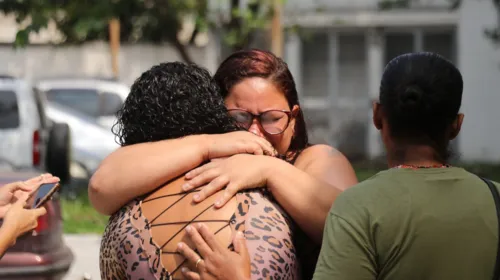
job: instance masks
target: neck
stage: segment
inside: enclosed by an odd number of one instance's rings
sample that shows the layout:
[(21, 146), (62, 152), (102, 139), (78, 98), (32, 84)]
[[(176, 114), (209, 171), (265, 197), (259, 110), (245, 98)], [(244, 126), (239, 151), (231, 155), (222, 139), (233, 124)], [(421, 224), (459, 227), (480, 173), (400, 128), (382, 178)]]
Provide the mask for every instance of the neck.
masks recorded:
[(409, 145), (399, 148), (393, 149), (392, 151), (388, 151), (387, 160), (390, 169), (391, 168), (401, 165), (428, 166), (437, 165), (441, 164), (445, 164), (446, 162), (439, 160), (434, 149), (428, 146), (416, 145)]

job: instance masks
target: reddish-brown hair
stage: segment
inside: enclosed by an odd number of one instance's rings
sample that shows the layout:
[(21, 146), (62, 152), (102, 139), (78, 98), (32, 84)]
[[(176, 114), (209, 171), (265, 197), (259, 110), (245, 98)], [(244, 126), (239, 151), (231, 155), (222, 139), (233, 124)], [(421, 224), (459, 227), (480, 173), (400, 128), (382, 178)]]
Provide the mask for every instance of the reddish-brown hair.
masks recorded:
[[(232, 54), (222, 62), (214, 76), (215, 81), (220, 87), (223, 98), (227, 97), (231, 88), (238, 83), (247, 78), (259, 77), (270, 80), (284, 95), (287, 100), (289, 107), (292, 109), (294, 105), (299, 105), (298, 95), (295, 83), (292, 75), (284, 61), (270, 52), (256, 49), (238, 51)], [(309, 144), (305, 120), (301, 109), (296, 116), (295, 130), (289, 149), (289, 157), (294, 158), (301, 151), (306, 148)]]

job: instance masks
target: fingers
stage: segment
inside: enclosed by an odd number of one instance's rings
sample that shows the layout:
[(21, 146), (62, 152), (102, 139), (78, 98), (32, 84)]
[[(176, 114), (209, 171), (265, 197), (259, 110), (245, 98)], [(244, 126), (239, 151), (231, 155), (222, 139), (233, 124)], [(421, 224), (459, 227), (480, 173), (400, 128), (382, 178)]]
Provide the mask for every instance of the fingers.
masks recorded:
[(60, 178), (56, 177), (49, 173), (47, 173), (30, 179), (26, 181), (22, 182), (21, 186), (23, 186), (22, 190), (31, 192), (38, 187), (43, 184), (47, 184), (56, 183), (60, 182)]
[(257, 155), (263, 155), (265, 147), (256, 142), (251, 142), (246, 144), (245, 151), (247, 153)]
[(188, 191), (194, 189), (195, 189), (209, 183), (210, 182), (220, 175), (220, 170), (217, 168), (213, 168), (205, 171), (199, 174), (195, 177), (191, 179), (182, 186), (182, 187), (184, 191)]
[(201, 255), (203, 257), (204, 257), (212, 253), (212, 250), (205, 240), (202, 237), (196, 228), (192, 226), (187, 226), (186, 229), (187, 234), (191, 240), (194, 244), (196, 248)]
[(216, 200), (215, 205), (216, 208), (220, 208), (224, 206), (232, 197), (234, 197), (239, 190), (238, 184), (231, 182), (227, 185), (227, 186), (223, 194), (220, 198)]
[(51, 174), (47, 173), (46, 174), (42, 174), (38, 176), (32, 178), (25, 181), (28, 184), (32, 184), (41, 182), (45, 176), (52, 176)]
[(50, 177), (46, 176), (44, 176), (42, 180), (42, 184), (56, 183), (60, 182), (60, 178), (56, 177), (51, 175)]
[(274, 146), (267, 140), (263, 137), (256, 135), (250, 132), (247, 133), (250, 133), (252, 136), (252, 140), (259, 145), (258, 149), (262, 150), (261, 151), (260, 154), (273, 155), (276, 153)]
[(34, 214), (37, 218), (46, 214), (47, 212), (47, 211), (44, 207), (40, 207), (32, 210)]
[[(179, 242), (177, 246), (177, 251), (185, 257), (189, 263), (191, 263), (194, 268), (196, 266), (196, 262), (201, 259), (201, 256), (200, 256), (192, 249), (186, 244), (182, 242)], [(199, 268), (203, 265), (204, 265), (204, 261), (200, 261), (198, 265), (198, 269)]]
[(24, 181), (28, 184), (39, 184), (37, 185), (44, 183), (55, 183), (60, 181), (61, 180), (57, 177), (56, 177), (49, 173), (44, 173), (46, 174), (42, 174), (36, 177), (34, 177), (26, 181)]
[(249, 258), (248, 247), (247, 249), (246, 241), (244, 235), (241, 231), (238, 231), (234, 238), (233, 243), (236, 254), (237, 253), (241, 256), (247, 258)]
[(191, 280), (200, 280), (201, 278), (199, 274), (195, 272), (189, 270), (188, 268), (184, 267), (181, 270), (182, 273), (186, 279)]
[(271, 143), (264, 138), (260, 137), (259, 138), (259, 143), (261, 146), (263, 150), (263, 154), (271, 156), (275, 156), (277, 153), (274, 147)]
[(32, 186), (28, 185), (26, 182), (18, 181), (19, 182), (14, 182), (9, 184), (6, 186), (4, 186), (10, 190), (8, 191), (12, 193), (18, 190), (20, 190), (28, 192), (32, 190)]
[[(225, 187), (229, 182), (229, 178), (226, 176), (219, 176), (213, 180), (207, 185), (202, 188), (199, 193), (193, 196), (193, 201), (197, 203), (198, 203), (204, 200), (217, 192)], [(222, 206), (216, 204), (217, 208)]]
[(201, 223), (196, 225), (196, 227), (199, 232), (201, 236), (212, 250), (216, 252), (219, 252), (226, 249), (228, 248), (223, 248), (220, 244), (216, 239), (215, 236), (209, 229), (205, 224)]
[(18, 205), (22, 205), (23, 208), (25, 206), (27, 201), (29, 198), (30, 197), (28, 193), (23, 192), (18, 195), (20, 196), (17, 196), (17, 199), (15, 203), (13, 204)]
[(218, 162), (217, 161), (215, 162), (211, 162), (196, 168), (192, 170), (185, 174), (185, 178), (188, 180), (190, 180), (196, 177), (204, 172), (217, 166)]

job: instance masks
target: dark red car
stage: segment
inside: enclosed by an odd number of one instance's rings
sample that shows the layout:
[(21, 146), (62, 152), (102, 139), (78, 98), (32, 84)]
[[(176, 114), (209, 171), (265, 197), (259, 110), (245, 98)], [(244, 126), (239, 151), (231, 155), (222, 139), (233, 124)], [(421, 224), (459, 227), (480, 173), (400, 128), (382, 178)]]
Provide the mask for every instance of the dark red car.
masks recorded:
[[(39, 218), (37, 227), (34, 234), (30, 233), (18, 239), (15, 245), (9, 249), (0, 261), (0, 279), (36, 279), (45, 280), (62, 279), (70, 267), (73, 261), (73, 254), (63, 240), (62, 215), (58, 194), (56, 194), (51, 201), (46, 204), (47, 214)], [(16, 181), (23, 181), (41, 174), (28, 171), (17, 171), (13, 172), (0, 170), (0, 187), (8, 183)]]

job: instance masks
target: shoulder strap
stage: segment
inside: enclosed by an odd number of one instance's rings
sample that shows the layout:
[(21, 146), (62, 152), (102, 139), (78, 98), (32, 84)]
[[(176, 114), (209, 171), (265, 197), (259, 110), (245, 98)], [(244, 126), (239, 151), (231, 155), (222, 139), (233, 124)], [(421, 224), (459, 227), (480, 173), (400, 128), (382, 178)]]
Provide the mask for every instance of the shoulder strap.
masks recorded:
[(500, 278), (500, 195), (496, 186), (489, 180), (481, 177), (481, 178), (488, 186), (492, 194), (495, 203), (497, 216), (498, 226), (498, 236), (499, 240), (497, 246), (497, 253), (495, 265), (494, 272), (493, 280), (499, 280)]

